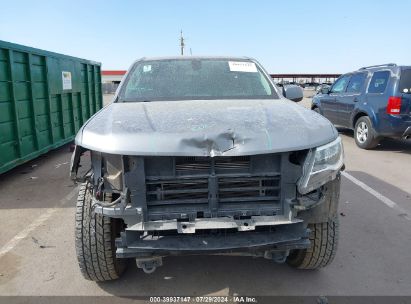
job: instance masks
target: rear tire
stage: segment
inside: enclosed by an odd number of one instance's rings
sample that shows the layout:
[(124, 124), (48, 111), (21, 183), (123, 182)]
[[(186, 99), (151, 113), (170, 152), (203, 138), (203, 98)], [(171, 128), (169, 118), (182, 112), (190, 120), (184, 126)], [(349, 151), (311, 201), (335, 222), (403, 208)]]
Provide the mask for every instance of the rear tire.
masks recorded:
[(338, 217), (337, 217), (324, 223), (309, 224), (308, 227), (311, 230), (309, 238), (311, 243), (310, 247), (306, 249), (293, 250), (287, 258), (287, 263), (292, 266), (299, 269), (316, 269), (324, 267), (330, 264), (333, 260), (337, 251), (339, 234), (339, 226)]
[(367, 116), (361, 116), (356, 122), (354, 132), (354, 136), (357, 146), (363, 149), (372, 149), (376, 147), (379, 143), (380, 140), (376, 137), (376, 133), (372, 126), (371, 119)]
[(115, 239), (120, 231), (123, 227), (122, 221), (103, 216), (99, 214), (95, 214), (92, 210), (92, 204), (91, 195), (88, 182), (80, 186), (77, 202), (76, 211), (75, 240), (76, 252), (79, 265), (82, 274), (85, 279), (95, 281), (104, 281), (113, 280), (119, 278), (125, 269), (126, 263), (125, 259), (117, 259), (116, 254)]
[(321, 115), (322, 115), (319, 108), (317, 107), (316, 107), (312, 109), (313, 111)]

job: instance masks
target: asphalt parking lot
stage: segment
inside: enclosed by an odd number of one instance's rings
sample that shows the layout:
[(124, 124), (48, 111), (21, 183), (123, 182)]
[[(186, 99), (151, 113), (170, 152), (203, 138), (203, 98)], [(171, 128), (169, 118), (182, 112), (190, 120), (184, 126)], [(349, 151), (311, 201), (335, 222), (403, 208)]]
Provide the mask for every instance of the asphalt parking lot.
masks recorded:
[[(74, 246), (74, 212), (76, 188), (68, 177), (68, 168), (71, 154), (67, 145), (0, 176), (0, 295), (116, 295), (120, 296), (179, 295), (370, 295), (411, 295), (411, 141), (386, 140), (377, 148), (369, 152), (355, 147), (352, 131), (341, 130), (346, 156), (346, 170), (343, 176), (339, 212), (341, 227), (339, 249), (335, 260), (329, 267), (316, 271), (300, 271), (263, 259), (215, 256), (177, 257), (166, 258), (163, 265), (152, 275), (145, 274), (131, 263), (123, 278), (117, 281), (99, 284), (84, 280), (81, 275), (76, 260)], [(310, 99), (306, 98), (301, 104), (307, 106)]]

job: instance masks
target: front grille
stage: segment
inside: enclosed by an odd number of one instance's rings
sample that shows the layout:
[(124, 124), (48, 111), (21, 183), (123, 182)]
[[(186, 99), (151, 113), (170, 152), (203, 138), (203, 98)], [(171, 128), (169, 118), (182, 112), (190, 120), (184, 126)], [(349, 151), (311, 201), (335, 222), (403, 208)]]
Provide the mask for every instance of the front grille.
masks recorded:
[(274, 154), (269, 155), (232, 157), (151, 157), (145, 159), (146, 183), (146, 200), (149, 219), (158, 219), (179, 218), (191, 215), (196, 217), (200, 215), (206, 217), (230, 215), (275, 215), (281, 211), (280, 196), (280, 186), (281, 182), (280, 169), (281, 156)]

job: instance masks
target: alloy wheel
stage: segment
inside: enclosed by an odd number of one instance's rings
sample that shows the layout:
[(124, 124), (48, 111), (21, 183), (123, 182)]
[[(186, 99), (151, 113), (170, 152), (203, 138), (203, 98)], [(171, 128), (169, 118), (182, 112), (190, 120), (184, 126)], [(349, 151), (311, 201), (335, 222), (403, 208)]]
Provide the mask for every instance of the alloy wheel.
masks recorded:
[(364, 143), (367, 140), (368, 136), (368, 129), (369, 131), (367, 124), (364, 122), (360, 122), (357, 128), (356, 134), (357, 138), (360, 143)]

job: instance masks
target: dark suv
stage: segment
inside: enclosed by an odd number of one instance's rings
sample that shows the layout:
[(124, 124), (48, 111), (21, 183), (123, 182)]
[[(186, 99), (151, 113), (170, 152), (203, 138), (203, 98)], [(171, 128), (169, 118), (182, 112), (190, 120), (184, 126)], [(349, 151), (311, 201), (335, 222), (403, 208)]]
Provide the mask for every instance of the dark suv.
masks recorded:
[(323, 88), (321, 92), (313, 98), (311, 108), (329, 119), (334, 125), (353, 129), (356, 143), (360, 148), (369, 149), (375, 148), (383, 137), (400, 138), (411, 138), (411, 66), (398, 66), (394, 63), (361, 68), (357, 71), (341, 75), (331, 88)]

